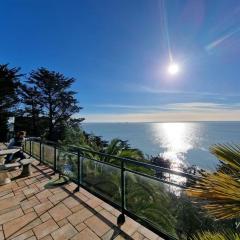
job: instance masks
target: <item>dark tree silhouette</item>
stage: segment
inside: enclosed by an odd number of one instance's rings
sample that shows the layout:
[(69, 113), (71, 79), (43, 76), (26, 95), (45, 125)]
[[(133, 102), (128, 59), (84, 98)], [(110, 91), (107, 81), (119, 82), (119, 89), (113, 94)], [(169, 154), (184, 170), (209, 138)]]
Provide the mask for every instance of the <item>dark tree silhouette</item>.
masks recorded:
[(14, 111), (17, 104), (19, 100), (18, 96), (17, 91), (22, 74), (19, 73), (20, 69), (21, 68), (11, 68), (6, 64), (0, 64), (0, 141), (6, 141), (7, 135), (7, 124), (8, 118), (15, 115)]
[(43, 113), (48, 119), (47, 138), (52, 141), (57, 140), (61, 137), (62, 132), (63, 132), (66, 125), (72, 115), (76, 113), (81, 109), (78, 105), (77, 99), (73, 96), (77, 93), (69, 89), (75, 80), (74, 78), (69, 78), (58, 72), (50, 71), (45, 68), (40, 68), (35, 71), (32, 71), (29, 77), (28, 82), (30, 84), (39, 92), (39, 100), (43, 107)]
[[(153, 157), (151, 157), (150, 162), (154, 165), (156, 165), (163, 168), (171, 169), (171, 161), (162, 157), (158, 155), (159, 156)], [(156, 177), (163, 179), (165, 178), (164, 172), (162, 170), (158, 169), (156, 171)]]
[(40, 120), (40, 116), (43, 112), (43, 106), (40, 100), (41, 98), (40, 92), (38, 91), (36, 86), (31, 87), (25, 84), (21, 84), (20, 91), (21, 98), (21, 102), (24, 104), (24, 108), (22, 112), (24, 113), (24, 116), (28, 117), (30, 120), (30, 125), (32, 126), (28, 126), (28, 129), (30, 129), (30, 133), (34, 136), (39, 136), (40, 132), (41, 126), (39, 126)]

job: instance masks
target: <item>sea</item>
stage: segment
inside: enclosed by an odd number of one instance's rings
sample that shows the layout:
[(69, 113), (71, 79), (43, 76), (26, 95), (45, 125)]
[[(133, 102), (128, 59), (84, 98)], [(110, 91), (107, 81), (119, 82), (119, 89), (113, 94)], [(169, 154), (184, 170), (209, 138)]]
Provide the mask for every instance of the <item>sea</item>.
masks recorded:
[(215, 144), (240, 144), (240, 122), (164, 122), (159, 123), (83, 123), (82, 126), (85, 131), (101, 137), (105, 140), (109, 141), (112, 139), (117, 138), (128, 141), (131, 147), (139, 149), (149, 156), (155, 156), (159, 155), (169, 160), (174, 164), (179, 165), (190, 166), (195, 165), (203, 169), (214, 170), (219, 163), (218, 159), (209, 152), (210, 147)]

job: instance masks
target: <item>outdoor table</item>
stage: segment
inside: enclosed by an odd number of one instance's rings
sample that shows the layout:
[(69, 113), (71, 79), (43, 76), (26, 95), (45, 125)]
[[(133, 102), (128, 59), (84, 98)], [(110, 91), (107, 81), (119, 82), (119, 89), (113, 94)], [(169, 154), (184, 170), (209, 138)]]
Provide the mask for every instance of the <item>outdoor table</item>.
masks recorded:
[(16, 148), (12, 149), (0, 150), (0, 156), (4, 156), (10, 154), (14, 154), (22, 149), (20, 148)]
[(5, 158), (4, 157), (9, 154), (14, 154), (22, 149), (20, 148), (12, 148), (14, 149), (10, 149), (0, 150), (0, 165), (3, 164), (4, 164), (5, 160)]

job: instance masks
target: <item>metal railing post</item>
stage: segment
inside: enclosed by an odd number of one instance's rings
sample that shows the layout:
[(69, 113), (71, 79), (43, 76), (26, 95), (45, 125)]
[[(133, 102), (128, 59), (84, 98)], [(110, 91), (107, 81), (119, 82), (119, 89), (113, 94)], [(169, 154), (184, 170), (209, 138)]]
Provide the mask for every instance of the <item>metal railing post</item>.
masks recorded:
[(39, 143), (40, 148), (39, 153), (39, 161), (41, 165), (42, 162), (42, 144), (41, 139)]
[(26, 153), (26, 139), (24, 142), (24, 150)]
[(81, 182), (80, 170), (81, 166), (80, 165), (80, 160), (81, 156), (79, 148), (77, 151), (77, 186), (75, 190), (73, 191), (76, 192), (80, 191), (80, 180)]
[(125, 214), (124, 216), (125, 212), (125, 183), (124, 170), (125, 172), (124, 164), (124, 160), (121, 160), (121, 214), (118, 216), (117, 221), (117, 225), (120, 226), (124, 224), (125, 220)]
[(55, 144), (54, 146), (54, 174), (56, 174), (57, 168), (57, 149)]
[(80, 184), (82, 184), (83, 180), (83, 162), (84, 158), (82, 155), (80, 158)]
[(32, 157), (32, 141), (30, 139), (30, 157)]

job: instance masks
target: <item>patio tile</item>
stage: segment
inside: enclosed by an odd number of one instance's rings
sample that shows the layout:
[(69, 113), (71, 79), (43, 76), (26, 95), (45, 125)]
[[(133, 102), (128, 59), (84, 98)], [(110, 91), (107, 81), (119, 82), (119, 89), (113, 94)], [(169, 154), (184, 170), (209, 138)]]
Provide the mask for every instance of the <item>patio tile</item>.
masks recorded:
[(115, 233), (115, 229), (113, 228), (112, 227), (109, 231), (104, 234), (101, 238), (103, 240), (107, 240), (112, 239)]
[(11, 239), (29, 230), (30, 230), (36, 226), (40, 225), (41, 223), (42, 225), (42, 221), (38, 218), (36, 218), (36, 219), (27, 224), (23, 227), (17, 231), (12, 235), (11, 236), (9, 239)]
[(145, 238), (144, 235), (143, 235), (140, 233), (139, 232), (135, 232), (131, 237), (135, 240), (143, 240)]
[(53, 240), (52, 236), (50, 234), (46, 236), (42, 238), (40, 239), (42, 240)]
[(98, 206), (93, 209), (97, 212), (99, 212), (104, 209), (100, 206)]
[(72, 212), (62, 203), (60, 203), (50, 210), (49, 209), (49, 214), (53, 217), (55, 221), (59, 221), (72, 214)]
[(40, 203), (38, 199), (34, 196), (29, 199), (25, 200), (22, 202), (21, 201), (21, 206), (23, 210), (25, 210), (33, 207), (39, 204)]
[(22, 179), (21, 181), (17, 182), (17, 184), (19, 187), (23, 187), (27, 185), (26, 184)]
[(111, 229), (111, 226), (110, 226), (103, 221), (103, 220), (98, 217), (94, 215), (94, 216), (91, 217), (87, 219), (84, 223), (93, 231), (99, 236), (101, 237), (102, 236)]
[(141, 225), (138, 229), (139, 234), (140, 233), (150, 240), (162, 240), (160, 239), (164, 240), (163, 239), (159, 237), (159, 236), (148, 229), (142, 226)]
[(38, 239), (34, 236), (31, 237), (25, 240), (36, 240)]
[(37, 238), (40, 239), (56, 230), (57, 228), (58, 230), (58, 225), (56, 224), (54, 220), (51, 219), (34, 228), (33, 229), (34, 232)]
[(78, 232), (72, 225), (68, 223), (68, 224), (65, 225), (59, 229), (58, 229), (51, 234), (54, 240), (62, 240), (69, 239), (78, 233)]
[(57, 222), (58, 226), (61, 227), (69, 223), (67, 219), (65, 218)]
[(40, 204), (35, 206), (34, 209), (37, 213), (37, 214), (41, 214), (45, 212), (52, 207), (53, 207), (53, 204), (49, 201), (45, 201), (47, 202), (44, 202)]
[(104, 209), (108, 211), (112, 211), (114, 208), (110, 205), (104, 202), (101, 204), (101, 207), (105, 208)]
[(63, 203), (69, 208), (70, 208), (70, 209), (79, 205), (80, 204), (79, 201), (80, 200), (78, 200), (74, 197), (70, 196), (72, 197), (69, 197), (65, 199), (64, 199)]
[(32, 212), (10, 221), (4, 224), (3, 223), (3, 228), (5, 235), (7, 238), (18, 231), (19, 230), (28, 224), (32, 221), (37, 217), (36, 213)]
[(89, 200), (86, 202), (87, 205), (93, 208), (94, 208), (98, 207), (102, 202), (103, 204), (103, 201), (97, 198), (93, 198)]
[(15, 196), (14, 198), (10, 197), (11, 198), (4, 199), (0, 201), (0, 211), (4, 209), (5, 209), (15, 206), (19, 204), (21, 200), (23, 200), (25, 197), (21, 195), (22, 196)]
[(30, 185), (34, 183), (38, 182), (36, 178), (34, 177), (32, 177), (30, 178), (26, 180), (25, 179), (25, 184), (29, 186)]
[(119, 235), (115, 238), (113, 239), (116, 240), (126, 240), (125, 236), (124, 236), (120, 234), (121, 235)]
[(18, 186), (16, 183), (16, 182), (11, 182), (10, 185), (12, 190), (13, 190), (19, 187)]
[(77, 185), (75, 183), (71, 182), (70, 182), (64, 186), (66, 189), (72, 192), (76, 189)]
[(79, 211), (85, 207), (81, 204), (78, 205), (72, 208), (71, 209), (72, 212), (75, 213)]
[(30, 187), (32, 188), (28, 188), (25, 190), (23, 192), (25, 196), (34, 195), (36, 192), (37, 194), (38, 189), (34, 188)]
[(87, 227), (86, 224), (82, 223), (79, 224), (74, 227), (79, 231), (77, 232), (80, 232)]
[(50, 219), (51, 217), (51, 215), (47, 212), (46, 212), (40, 216), (40, 218), (42, 221), (43, 222), (44, 222)]
[(34, 208), (29, 208), (25, 210), (24, 211), (25, 215), (26, 214), (30, 212), (34, 212)]
[(87, 198), (92, 199), (90, 198), (95, 198), (95, 196), (86, 190), (82, 188), (80, 188), (80, 193), (81, 193), (87, 197)]
[(100, 211), (99, 214), (106, 218), (107, 220), (108, 218), (108, 221), (116, 225), (117, 223), (117, 217), (111, 214), (111, 213), (104, 209), (105, 210)]
[(12, 190), (10, 189), (14, 186), (18, 187), (16, 183), (14, 183), (16, 182), (5, 185), (1, 186), (1, 190), (0, 191)]
[(1, 187), (0, 189), (0, 199), (3, 195), (4, 196), (8, 194), (13, 192), (12, 191), (11, 189), (6, 189), (8, 190), (1, 191)]
[(121, 240), (122, 239), (127, 239), (131, 240), (129, 239), (133, 240), (130, 237), (123, 235), (120, 234), (123, 234), (120, 229), (116, 228), (118, 227), (113, 227), (115, 228), (112, 228), (105, 234), (100, 238), (103, 240), (115, 239), (120, 236), (119, 235), (121, 235)]
[(76, 196), (81, 200), (84, 202), (88, 201), (90, 199), (82, 193), (81, 192), (77, 192), (76, 194), (75, 192), (75, 196)]
[(33, 231), (31, 230), (30, 230), (26, 232), (11, 239), (14, 240), (23, 240), (28, 239), (34, 235)]
[(51, 202), (55, 204), (59, 202), (59, 201), (64, 199), (64, 198), (68, 197), (68, 193), (64, 192), (65, 191), (61, 191), (48, 198)]
[(125, 222), (122, 226), (121, 229), (129, 235), (132, 235), (136, 230), (137, 232), (137, 230), (140, 225), (138, 223), (131, 219), (127, 217), (126, 216), (126, 220)]
[(0, 240), (5, 240), (3, 231), (0, 231)]
[(18, 208), (18, 209), (8, 212), (4, 214), (0, 215), (0, 224), (6, 223), (7, 222), (11, 220), (19, 217), (23, 215), (24, 214), (21, 208)]
[(36, 185), (39, 190), (43, 190), (46, 188), (44, 187), (49, 181), (49, 179), (45, 180), (36, 184)]
[(100, 239), (94, 232), (93, 233), (90, 229), (86, 228), (85, 229), (73, 237), (72, 240), (100, 240)]
[(4, 214), (11, 211), (18, 209), (20, 206), (21, 205), (17, 205), (4, 209), (0, 210), (0, 215)]
[(75, 226), (80, 223), (82, 222), (93, 215), (93, 213), (89, 210), (85, 208), (75, 213), (68, 217), (69, 222), (73, 225)]
[(14, 193), (12, 192), (9, 193), (4, 195), (0, 197), (0, 200), (12, 197), (14, 197)]
[(53, 195), (49, 190), (46, 189), (36, 194), (36, 196), (39, 200), (48, 198), (49, 197)]

